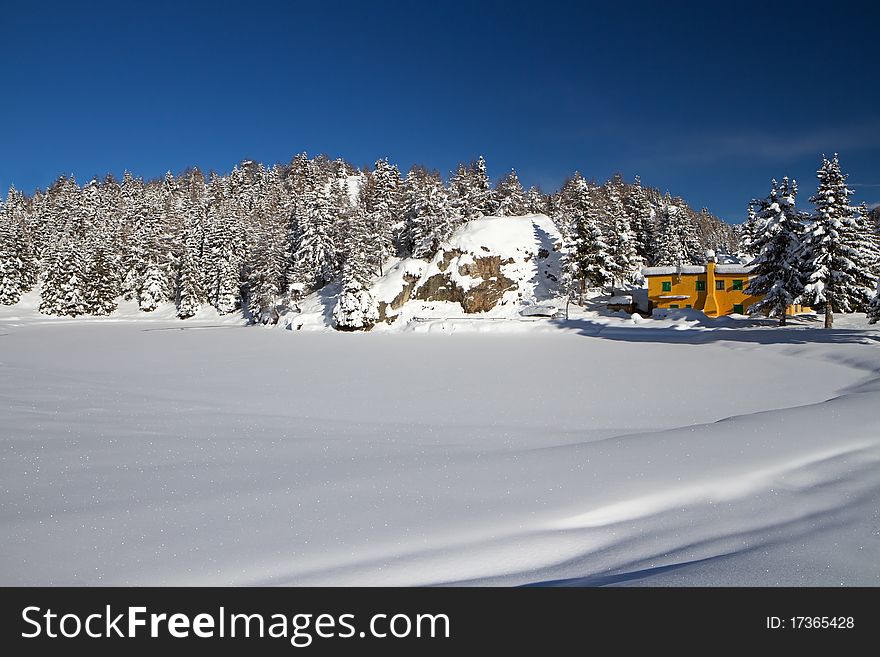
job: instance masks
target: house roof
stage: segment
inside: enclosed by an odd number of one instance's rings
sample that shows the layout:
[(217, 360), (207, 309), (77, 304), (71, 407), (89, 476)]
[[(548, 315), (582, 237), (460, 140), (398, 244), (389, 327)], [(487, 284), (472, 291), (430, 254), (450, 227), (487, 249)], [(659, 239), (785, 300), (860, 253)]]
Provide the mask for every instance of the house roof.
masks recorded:
[[(679, 266), (644, 267), (641, 273), (645, 276), (657, 276), (661, 275), (666, 276), (678, 274), (706, 274), (706, 267), (698, 265), (683, 265)], [(716, 274), (739, 274), (746, 275), (752, 272), (754, 267), (748, 265), (738, 264), (717, 264), (715, 268)]]
[(718, 264), (716, 267), (716, 274), (748, 274), (755, 270), (753, 266), (738, 264)]
[(685, 265), (679, 266), (644, 267), (642, 270), (643, 275), (648, 276), (656, 275), (689, 274), (698, 274), (705, 273), (706, 269), (705, 266)]

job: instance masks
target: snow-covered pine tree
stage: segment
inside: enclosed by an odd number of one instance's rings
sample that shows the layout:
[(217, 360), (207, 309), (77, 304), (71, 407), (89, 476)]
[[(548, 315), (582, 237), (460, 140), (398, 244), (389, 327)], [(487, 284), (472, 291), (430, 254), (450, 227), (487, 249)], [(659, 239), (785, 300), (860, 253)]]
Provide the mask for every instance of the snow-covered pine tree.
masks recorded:
[(750, 264), (754, 269), (748, 285), (748, 294), (763, 296), (760, 301), (750, 306), (749, 312), (762, 312), (773, 317), (778, 317), (780, 326), (785, 325), (787, 308), (792, 305), (803, 291), (804, 277), (800, 270), (801, 258), (800, 249), (804, 227), (802, 214), (796, 208), (797, 185), (785, 177), (780, 185), (773, 179), (769, 196), (763, 199), (753, 201), (751, 206), (756, 210), (750, 245), (756, 255)]
[(109, 315), (117, 308), (117, 299), (120, 295), (119, 270), (117, 258), (112, 243), (106, 235), (99, 234), (91, 249), (87, 280), (87, 296), (89, 313), (96, 315)]
[(151, 312), (155, 310), (161, 302), (165, 300), (166, 296), (164, 285), (164, 273), (157, 256), (153, 254), (145, 265), (144, 272), (138, 296), (138, 302), (140, 310), (146, 312)]
[(73, 236), (63, 235), (48, 257), (39, 310), (44, 314), (74, 316), (89, 313), (89, 305), (86, 294), (86, 271), (81, 244)]
[(880, 277), (880, 235), (875, 231), (873, 222), (866, 204), (862, 202), (856, 209), (853, 216), (854, 222), (853, 230), (846, 232), (852, 246), (859, 250), (862, 262), (868, 271), (876, 278)]
[(137, 300), (141, 289), (148, 252), (147, 208), (143, 181), (134, 178), (130, 172), (125, 171), (120, 189), (120, 222), (122, 282), (121, 287), (123, 298), (127, 300)]
[(265, 191), (259, 196), (259, 208), (250, 221), (248, 256), (245, 263), (248, 310), (253, 322), (268, 323), (278, 320), (275, 307), (287, 287), (287, 264), (290, 258), (289, 244), (287, 240), (289, 201), (281, 180), (281, 173), (276, 166), (266, 174)]
[(14, 231), (6, 205), (0, 207), (0, 305), (11, 305), (17, 303), (20, 299), (22, 291), (22, 276), (21, 272), (23, 264), (18, 254), (18, 249), (15, 242)]
[(563, 284), (569, 291), (569, 298), (576, 293), (579, 305), (583, 305), (583, 296), (588, 287), (601, 287), (613, 277), (609, 246), (602, 229), (603, 208), (598, 205), (600, 195), (577, 173), (565, 185), (561, 194), (560, 203), (561, 212), (564, 217), (562, 223), (568, 227), (563, 234), (564, 251), (562, 264)]
[(655, 212), (641, 184), (640, 176), (636, 176), (633, 185), (630, 186), (624, 199), (624, 208), (629, 219), (634, 237), (634, 247), (640, 263), (648, 263), (652, 258), (656, 247), (654, 230)]
[(10, 305), (18, 302), (22, 294), (30, 290), (37, 280), (37, 267), (29, 232), (24, 197), (12, 187), (9, 192), (7, 199), (0, 207), (0, 305)]
[(550, 211), (547, 197), (537, 186), (531, 186), (527, 192), (526, 197), (526, 209), (529, 214), (542, 214), (549, 215)]
[(449, 195), (450, 209), (453, 214), (461, 218), (461, 222), (466, 222), (477, 217), (476, 209), (471, 204), (471, 200), (473, 193), (472, 177), (470, 168), (465, 163), (459, 163), (455, 171), (451, 176), (449, 180)]
[(406, 223), (403, 235), (403, 243), (406, 250), (413, 258), (431, 258), (439, 247), (441, 242), (448, 238), (452, 230), (451, 213), (448, 195), (438, 172), (429, 170), (415, 164), (410, 170), (405, 181), (406, 207), (405, 219)]
[(611, 286), (611, 294), (614, 294), (615, 282), (619, 281), (621, 285), (628, 280), (639, 270), (641, 263), (636, 251), (635, 244), (636, 240), (627, 214), (620, 196), (622, 185), (606, 184), (604, 197), (605, 201), (604, 211), (605, 225), (609, 227), (608, 233), (604, 240), (607, 245), (607, 253), (606, 266)]
[(654, 258), (654, 266), (674, 266), (696, 264), (702, 263), (703, 251), (696, 230), (681, 206), (673, 202), (667, 192), (661, 208), (657, 239), (657, 248)]
[(830, 160), (825, 157), (817, 174), (819, 183), (816, 195), (811, 198), (816, 211), (804, 234), (801, 268), (806, 278), (805, 287), (797, 302), (817, 308), (824, 308), (825, 328), (833, 327), (833, 312), (852, 312), (866, 307), (875, 287), (876, 280), (869, 270), (859, 246), (865, 236), (858, 234), (857, 209), (849, 205), (849, 197), (854, 193), (846, 187), (846, 175), (841, 171), (837, 154)]
[(585, 292), (590, 287), (601, 287), (611, 280), (612, 276), (610, 269), (609, 247), (605, 240), (600, 225), (584, 214), (575, 219), (574, 225), (573, 240), (567, 247), (563, 259), (563, 285), (570, 290), (569, 297), (573, 293), (577, 294), (578, 304), (582, 305)]
[(559, 230), (565, 244), (571, 244), (575, 240), (576, 224), (577, 218), (585, 213), (590, 202), (590, 185), (584, 179), (579, 172), (575, 172), (573, 176), (566, 180), (558, 194), (555, 194), (551, 203), (551, 215)]
[(304, 191), (296, 204), (295, 214), (297, 242), (293, 257), (294, 262), (291, 282), (300, 283), (308, 290), (319, 289), (332, 280), (338, 271), (338, 250), (334, 238), (336, 218), (330, 182), (313, 164), (308, 170)]
[(369, 330), (379, 319), (377, 303), (369, 291), (369, 285), (374, 271), (366, 251), (369, 240), (369, 232), (371, 228), (367, 220), (367, 209), (360, 203), (355, 211), (349, 215), (345, 232), (344, 247), (344, 259), (341, 278), (341, 290), (333, 314), (336, 330)]
[(496, 214), (503, 217), (512, 216), (521, 216), (527, 213), (527, 205), (524, 191), (514, 168), (509, 173), (500, 180), (497, 186), (495, 196), (497, 205)]
[(368, 244), (366, 249), (367, 257), (372, 267), (381, 275), (383, 272), (384, 262), (395, 253), (395, 233), (400, 231), (404, 225), (400, 213), (400, 175), (396, 165), (390, 165), (385, 158), (376, 161), (374, 170), (361, 188), (361, 201), (367, 214), (366, 221), (370, 229), (369, 233), (366, 237)]
[(183, 252), (179, 265), (177, 287), (177, 317), (181, 319), (187, 319), (195, 315), (199, 308), (204, 297), (202, 286), (202, 275), (198, 265), (198, 260), (193, 249), (188, 247)]
[(177, 307), (177, 318), (184, 319), (191, 318), (208, 299), (204, 287), (206, 276), (204, 269), (204, 251), (206, 239), (205, 218), (205, 178), (198, 169), (193, 169), (181, 176), (180, 185), (181, 198), (180, 203), (180, 212), (182, 227), (181, 237), (182, 247), (176, 268), (173, 297)]
[(878, 280), (878, 284), (868, 307), (867, 316), (869, 323), (873, 324), (880, 321), (880, 280)]
[(484, 158), (481, 154), (477, 161), (471, 165), (472, 183), (472, 196), (469, 203), (476, 215), (477, 216), (491, 216), (495, 215), (497, 207), (497, 202), (488, 177), (486, 163)]
[(226, 180), (218, 176), (212, 176), (208, 192), (208, 204), (205, 223), (205, 245), (203, 251), (203, 268), (205, 276), (205, 290), (209, 301), (222, 315), (232, 312), (238, 307), (240, 299), (241, 240), (231, 198), (231, 191)]

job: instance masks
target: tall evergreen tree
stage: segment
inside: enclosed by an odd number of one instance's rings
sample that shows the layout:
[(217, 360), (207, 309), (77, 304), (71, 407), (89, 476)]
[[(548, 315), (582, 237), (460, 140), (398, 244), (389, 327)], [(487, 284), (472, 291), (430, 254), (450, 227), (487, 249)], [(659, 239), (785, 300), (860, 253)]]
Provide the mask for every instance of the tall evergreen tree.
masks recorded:
[(89, 305), (86, 294), (86, 270), (80, 243), (73, 236), (63, 236), (49, 255), (39, 310), (44, 314), (74, 316), (89, 313)]
[(515, 170), (513, 168), (499, 183), (497, 187), (495, 196), (497, 205), (496, 214), (499, 216), (521, 216), (526, 214), (527, 208), (526, 198), (521, 184)]
[(105, 233), (99, 230), (90, 251), (90, 259), (87, 274), (86, 292), (89, 312), (95, 315), (109, 315), (117, 308), (117, 299), (120, 295), (119, 267), (117, 258), (112, 241)]
[(620, 196), (620, 185), (606, 185), (604, 214), (606, 218), (605, 224), (610, 227), (605, 242), (608, 247), (607, 269), (611, 286), (611, 292), (613, 296), (615, 282), (619, 281), (622, 285), (625, 281), (630, 280), (641, 264), (636, 251), (636, 240), (631, 225)]
[(481, 154), (477, 161), (471, 165), (472, 181), (473, 188), (472, 192), (471, 205), (478, 216), (491, 216), (495, 214), (497, 209), (497, 202), (488, 177), (486, 163), (484, 158)]
[(797, 302), (818, 308), (824, 308), (826, 329), (833, 327), (833, 312), (850, 312), (866, 308), (877, 280), (870, 272), (858, 242), (865, 237), (858, 234), (857, 209), (849, 205), (849, 197), (854, 193), (846, 187), (846, 175), (841, 172), (837, 154), (830, 160), (824, 158), (817, 175), (819, 182), (817, 193), (811, 199), (815, 206), (815, 215), (806, 230), (801, 268), (806, 274), (806, 285)]
[(405, 181), (406, 203), (406, 226), (404, 230), (404, 246), (411, 256), (417, 258), (430, 258), (436, 253), (442, 241), (448, 238), (452, 230), (451, 213), (448, 196), (439, 175), (436, 171), (430, 172), (424, 168), (416, 165), (410, 170)]
[(387, 159), (380, 159), (375, 164), (374, 170), (361, 189), (362, 203), (366, 212), (366, 221), (370, 229), (369, 233), (366, 237), (368, 243), (367, 250), (368, 260), (375, 271), (382, 275), (385, 260), (395, 254), (395, 232), (399, 232), (403, 226), (403, 221), (400, 215), (400, 175), (396, 166), (388, 163)]
[(603, 208), (598, 205), (599, 197), (584, 179), (577, 174), (565, 184), (560, 201), (561, 211), (567, 228), (563, 233), (564, 252), (562, 264), (563, 284), (569, 291), (569, 298), (576, 293), (579, 304), (583, 304), (583, 297), (588, 287), (600, 287), (612, 279), (614, 266), (611, 260), (610, 248), (602, 229)]
[(681, 206), (672, 202), (671, 198), (667, 194), (661, 209), (660, 221), (658, 226), (657, 249), (654, 260), (654, 266), (674, 266), (696, 264), (702, 262), (702, 248), (693, 225), (689, 220)]
[(338, 330), (368, 330), (379, 320), (377, 303), (368, 289), (374, 271), (366, 252), (370, 227), (367, 221), (366, 207), (360, 206), (349, 216), (345, 233), (345, 253), (341, 276), (341, 290), (333, 314), (335, 325)]
[(197, 259), (193, 249), (188, 248), (184, 250), (178, 271), (177, 294), (177, 316), (181, 319), (187, 319), (195, 315), (201, 304), (204, 294), (202, 287), (202, 278)]
[(537, 187), (533, 186), (529, 188), (526, 194), (526, 209), (529, 214), (544, 214), (546, 215), (550, 213), (547, 196)]
[(36, 282), (37, 276), (36, 261), (26, 221), (26, 211), (24, 207), (24, 197), (12, 187), (5, 202), (0, 207), (0, 305), (10, 305), (18, 302), (22, 294), (30, 290)]
[(656, 241), (654, 228), (655, 212), (641, 184), (640, 177), (636, 176), (633, 185), (624, 199), (624, 205), (634, 236), (634, 247), (639, 262), (646, 263), (651, 260), (656, 247)]
[(748, 286), (748, 294), (763, 297), (749, 308), (750, 312), (762, 312), (779, 319), (780, 326), (785, 325), (787, 308), (792, 305), (803, 291), (804, 277), (800, 269), (801, 259), (800, 248), (804, 227), (801, 214), (796, 208), (797, 185), (785, 177), (780, 185), (773, 179), (769, 196), (764, 199), (753, 201), (752, 207), (756, 208), (753, 236), (750, 246), (756, 255), (750, 264), (754, 267)]
[(338, 252), (334, 237), (337, 208), (334, 208), (334, 199), (331, 192), (332, 184), (313, 166), (310, 170), (306, 188), (296, 207), (296, 219), (298, 227), (298, 242), (294, 255), (294, 271), (293, 278), (308, 289), (318, 289), (330, 282), (338, 271)]

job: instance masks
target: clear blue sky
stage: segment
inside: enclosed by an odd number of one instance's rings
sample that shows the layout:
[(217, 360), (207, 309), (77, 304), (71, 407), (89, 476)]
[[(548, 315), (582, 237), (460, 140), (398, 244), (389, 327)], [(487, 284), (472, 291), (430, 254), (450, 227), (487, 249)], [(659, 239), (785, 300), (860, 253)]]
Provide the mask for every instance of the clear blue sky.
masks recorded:
[(447, 172), (482, 153), (494, 178), (515, 166), (524, 182), (554, 189), (574, 169), (601, 180), (617, 171), (679, 194), (731, 221), (741, 221), (748, 198), (766, 193), (770, 178), (790, 174), (800, 179), (803, 204), (812, 191), (821, 154), (837, 150), (861, 201), (880, 202), (880, 84), (878, 80), (880, 10), (875, 2), (794, 3), (688, 2), (344, 2), (41, 2), (4, 0), (0, 27), (0, 186), (32, 191), (69, 172), (83, 182), (96, 175), (128, 169), (149, 179), (193, 165), (226, 173), (239, 160), (287, 161), (298, 151), (341, 156), (361, 166), (385, 155), (405, 168), (417, 161)]

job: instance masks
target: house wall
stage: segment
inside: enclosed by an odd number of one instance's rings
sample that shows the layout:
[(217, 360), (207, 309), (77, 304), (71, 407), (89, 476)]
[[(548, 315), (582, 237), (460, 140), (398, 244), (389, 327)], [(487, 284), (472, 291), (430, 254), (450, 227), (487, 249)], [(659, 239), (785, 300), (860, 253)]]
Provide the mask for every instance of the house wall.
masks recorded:
[[(707, 278), (706, 274), (673, 274), (658, 276), (648, 276), (648, 296), (655, 308), (669, 308), (675, 306), (682, 308), (689, 306), (698, 309), (703, 309), (706, 297), (706, 292), (697, 292), (696, 285), (698, 279), (706, 282)], [(662, 286), (664, 282), (670, 283), (671, 291), (663, 291)], [(677, 299), (663, 298), (671, 296), (685, 296), (685, 299)]]
[[(763, 297), (749, 294), (748, 289), (749, 278), (747, 274), (716, 273), (713, 266), (704, 274), (691, 274), (651, 275), (647, 277), (648, 285), (648, 296), (655, 308), (688, 307), (705, 311), (708, 316), (731, 315), (736, 305), (742, 305), (743, 312), (747, 314), (749, 306), (759, 301)], [(788, 310), (789, 314), (809, 312), (810, 308), (803, 306), (792, 306)], [(734, 280), (742, 281), (742, 290), (734, 289)], [(705, 291), (697, 291), (697, 281), (704, 282)], [(669, 283), (671, 289), (665, 292), (661, 287), (664, 282)], [(723, 282), (724, 290), (716, 289), (716, 282)], [(673, 296), (682, 296), (687, 297), (682, 299), (667, 298)]]
[[(734, 313), (734, 305), (742, 305), (744, 313), (747, 313), (749, 306), (761, 300), (762, 297), (749, 294), (748, 289), (749, 276), (744, 274), (721, 274), (715, 273), (715, 281), (723, 282), (724, 286), (724, 290), (715, 290), (715, 296), (717, 303), (717, 315), (728, 315)], [(742, 290), (734, 290), (734, 280), (742, 281)]]

